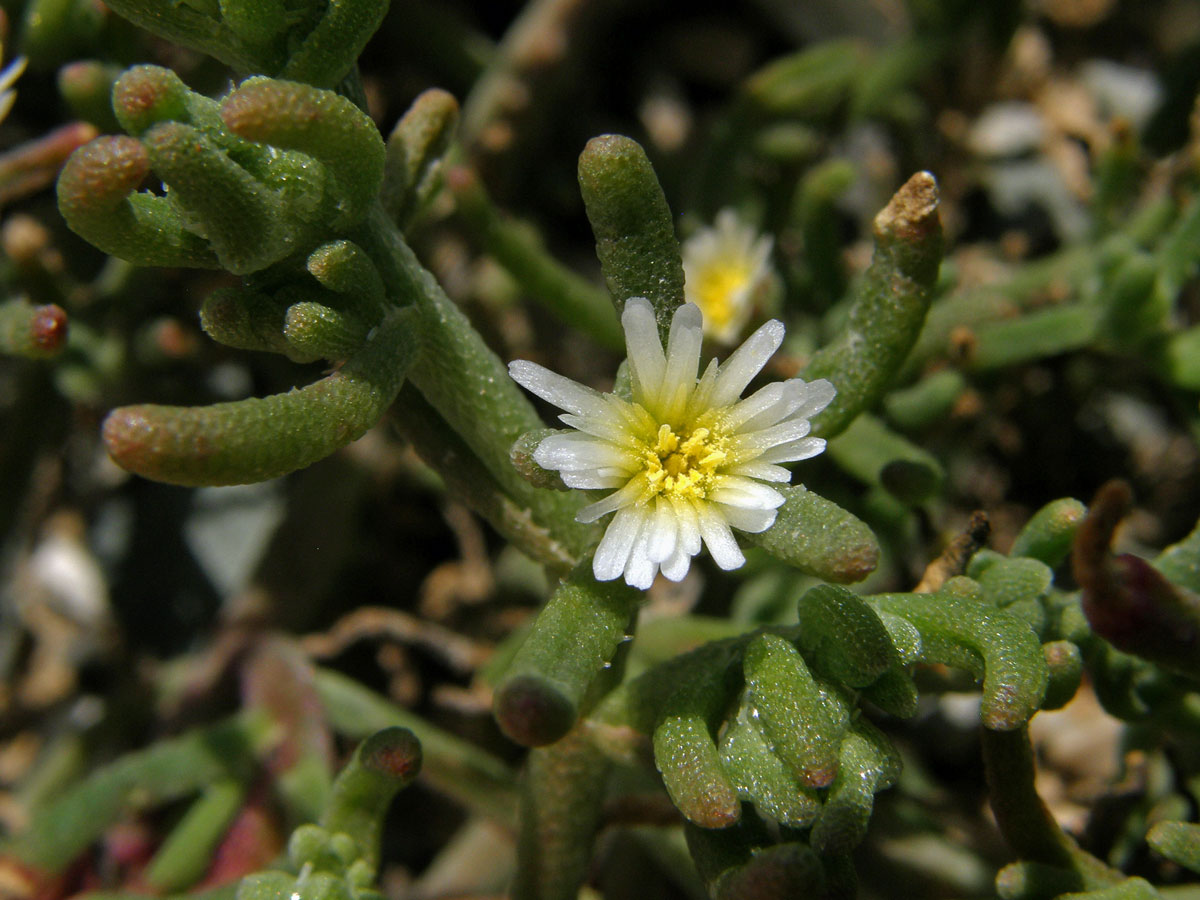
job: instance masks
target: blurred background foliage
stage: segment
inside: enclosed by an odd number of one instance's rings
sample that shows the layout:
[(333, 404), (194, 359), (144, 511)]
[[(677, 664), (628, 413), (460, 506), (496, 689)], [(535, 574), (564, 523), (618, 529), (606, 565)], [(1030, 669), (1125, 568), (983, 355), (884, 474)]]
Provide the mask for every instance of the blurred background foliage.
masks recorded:
[[(771, 374), (795, 374), (846, 321), (848, 293), (870, 261), (872, 219), (914, 170), (937, 175), (947, 250), (927, 323), (892, 390), (797, 476), (871, 525), (882, 559), (861, 590), (876, 595), (911, 590), (955, 537), (988, 539), (966, 575), (1033, 579), (1041, 587), (995, 581), (996, 605), (1019, 603), (1042, 639), (1075, 640), (1089, 669), (1082, 690), (1064, 710), (1032, 721), (1039, 789), (1057, 820), (1097, 859), (1135, 878), (1119, 896), (1193, 896), (1200, 780), (1194, 674), (1172, 676), (1103, 645), (1081, 619), (1077, 588), (1105, 564), (1064, 561), (1085, 503), (1127, 511), (1114, 547), (1151, 559), (1192, 532), (1200, 512), (1200, 202), (1200, 7), (1189, 1), (745, 0), (732, 4), (554, 0), (480, 3), (416, 1), (393, 4), (360, 58), (360, 81), (348, 86), (385, 134), (426, 88), (449, 90), (463, 111), (441, 189), (411, 216), (406, 235), (421, 259), (502, 359), (530, 358), (606, 389), (620, 360), (609, 331), (564, 326), (556, 296), (603, 291), (575, 168), (580, 151), (598, 133), (630, 134), (646, 149), (684, 238), (728, 208), (773, 238), (773, 278), (754, 315), (783, 317), (790, 332)], [(140, 62), (172, 68), (194, 92), (219, 97), (236, 83), (227, 64), (142, 31), (95, 0), (2, 0), (4, 60), (26, 57), (12, 109), (0, 125), (0, 290), (0, 483), (0, 824), (18, 836), (86, 773), (115, 760), (87, 804), (0, 865), (0, 893), (49, 899), (88, 890), (167, 893), (222, 885), (281, 859), (290, 830), (330, 809), (334, 774), (360, 738), (389, 725), (411, 727), (424, 745), (424, 770), (384, 821), (381, 890), (392, 897), (498, 896), (514, 871), (517, 770), (524, 754), (492, 720), (492, 688), (550, 587), (542, 568), (503, 542), (420, 461), (404, 436), (411, 398), (353, 446), (288, 477), (245, 487), (192, 489), (156, 484), (118, 470), (100, 443), (100, 420), (112, 407), (134, 402), (202, 404), (285, 391), (323, 376), (324, 366), (222, 347), (199, 329), (204, 298), (237, 282), (223, 271), (137, 268), (95, 250), (63, 225), (51, 185), (69, 152), (99, 134), (119, 131), (108, 97), (119, 73)], [(922, 697), (911, 718), (885, 720), (904, 767), (880, 796), (854, 861), (862, 897), (1053, 897), (1055, 860), (1006, 846), (986, 807), (977, 695), (962, 674), (935, 666), (918, 670)], [(680, 586), (659, 581), (641, 613), (647, 666), (706, 639), (793, 621), (797, 599), (818, 582), (752, 553), (745, 569), (725, 574), (703, 560)], [(601, 829), (587, 888), (607, 897), (704, 895), (683, 845), (678, 813), (644, 769), (629, 768), (598, 807)], [(317, 858), (345, 892), (363, 889), (357, 849), (340, 854), (313, 835), (291, 858), (297, 868)], [(1060, 498), (1077, 498), (1062, 547), (1031, 551), (1029, 519)], [(1182, 588), (1197, 591), (1194, 540), (1159, 567)], [(1132, 504), (1091, 498), (1113, 477), (1132, 487)]]

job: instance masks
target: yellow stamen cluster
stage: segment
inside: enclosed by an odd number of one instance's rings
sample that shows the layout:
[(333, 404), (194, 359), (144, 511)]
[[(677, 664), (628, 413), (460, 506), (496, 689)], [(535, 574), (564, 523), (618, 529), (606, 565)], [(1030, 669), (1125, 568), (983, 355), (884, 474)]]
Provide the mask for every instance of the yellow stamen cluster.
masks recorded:
[(708, 428), (698, 427), (682, 438), (669, 424), (661, 424), (654, 445), (647, 447), (644, 454), (648, 496), (663, 494), (670, 498), (703, 500), (714, 487), (716, 469), (726, 460), (726, 453), (721, 448), (722, 438), (713, 436)]

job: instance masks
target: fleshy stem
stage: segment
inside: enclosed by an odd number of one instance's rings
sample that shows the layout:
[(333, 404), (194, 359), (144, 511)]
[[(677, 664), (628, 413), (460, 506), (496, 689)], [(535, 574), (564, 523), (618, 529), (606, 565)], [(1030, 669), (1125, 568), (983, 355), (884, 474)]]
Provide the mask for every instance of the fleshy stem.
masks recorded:
[(524, 432), (544, 427), (536, 411), (509, 376), (502, 363), (460, 309), (447, 297), (432, 274), (425, 269), (378, 204), (354, 238), (378, 263), (390, 296), (416, 309), (423, 346), (409, 373), (409, 379), (479, 459), (505, 494), (574, 555), (583, 555), (593, 543), (593, 529), (575, 522), (574, 515), (583, 502), (577, 491), (567, 494), (534, 488), (514, 469), (509, 455), (511, 447)]
[(392, 419), (399, 431), (412, 445), (421, 459), (439, 475), (452, 495), (461, 499), (474, 511), (485, 519), (503, 536), (511, 541), (530, 557), (557, 572), (565, 573), (577, 565), (580, 559), (531, 516), (529, 509), (518, 504), (506, 493), (476, 455), (411, 384), (401, 389), (394, 407)]
[(1027, 726), (1008, 731), (981, 729), (983, 758), (991, 805), (1001, 832), (1008, 844), (1020, 858), (1072, 871), (1079, 882), (1077, 889), (1098, 889), (1117, 883), (1124, 877), (1081, 849), (1058, 825), (1037, 793), (1034, 785), (1035, 763)]
[(511, 891), (512, 900), (575, 900), (591, 857), (593, 839), (599, 825), (610, 762), (594, 744), (584, 728), (577, 728), (554, 745), (533, 750), (528, 759), (521, 813), (521, 828), (518, 847), (518, 873)]

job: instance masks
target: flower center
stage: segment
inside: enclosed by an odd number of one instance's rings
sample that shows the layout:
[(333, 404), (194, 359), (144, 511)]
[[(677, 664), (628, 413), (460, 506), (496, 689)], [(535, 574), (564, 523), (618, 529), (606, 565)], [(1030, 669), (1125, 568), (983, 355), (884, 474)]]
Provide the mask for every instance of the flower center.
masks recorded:
[(651, 494), (693, 499), (704, 499), (713, 487), (716, 470), (727, 456), (720, 446), (724, 440), (713, 436), (708, 428), (699, 427), (681, 436), (668, 423), (659, 427), (655, 443), (647, 448), (645, 455), (645, 471)]
[(722, 260), (706, 266), (700, 271), (695, 288), (695, 295), (706, 319), (713, 327), (718, 328), (728, 323), (736, 311), (735, 295), (745, 286), (750, 274), (748, 267), (739, 261)]

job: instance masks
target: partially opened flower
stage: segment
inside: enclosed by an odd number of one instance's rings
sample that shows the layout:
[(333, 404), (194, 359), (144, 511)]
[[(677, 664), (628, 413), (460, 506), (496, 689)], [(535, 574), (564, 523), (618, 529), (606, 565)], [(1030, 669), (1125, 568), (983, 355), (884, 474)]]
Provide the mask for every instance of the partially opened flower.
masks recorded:
[(701, 311), (693, 304), (682, 305), (673, 316), (666, 352), (661, 345), (652, 306), (643, 298), (628, 300), (622, 318), (628, 352), (633, 401), (596, 391), (525, 360), (510, 363), (510, 376), (530, 391), (568, 412), (559, 418), (578, 431), (549, 436), (539, 443), (532, 458), (542, 468), (558, 471), (569, 487), (611, 491), (579, 512), (578, 519), (588, 523), (615, 512), (594, 554), (593, 571), (599, 581), (622, 576), (633, 587), (648, 589), (660, 569), (669, 580), (682, 580), (703, 542), (720, 568), (732, 570), (745, 562), (731, 528), (757, 534), (772, 526), (784, 497), (767, 483), (789, 483), (791, 473), (779, 464), (813, 457), (824, 449), (825, 440), (809, 436), (809, 418), (826, 406), (836, 393), (827, 379), (806, 383), (798, 378), (769, 384), (742, 400), (739, 396), (781, 344), (785, 326), (773, 319), (762, 326), (720, 366), (714, 359), (697, 379), (702, 338)]
[(738, 338), (753, 312), (756, 294), (770, 275), (769, 259), (773, 240), (768, 236), (760, 236), (754, 228), (740, 222), (732, 209), (725, 209), (718, 214), (713, 227), (700, 229), (683, 243), (681, 250), (685, 275), (685, 298), (699, 307), (703, 315), (705, 334), (720, 343), (731, 344)]

